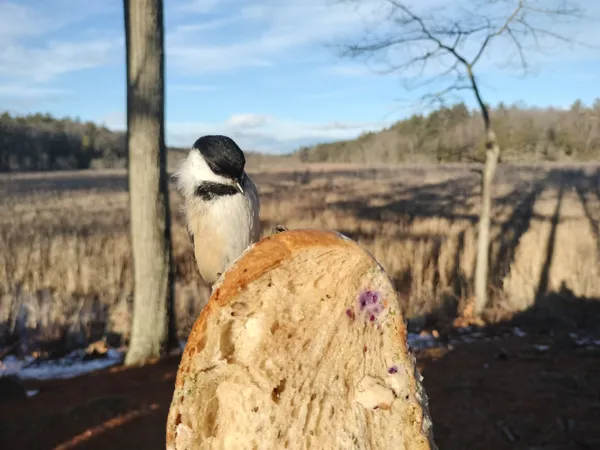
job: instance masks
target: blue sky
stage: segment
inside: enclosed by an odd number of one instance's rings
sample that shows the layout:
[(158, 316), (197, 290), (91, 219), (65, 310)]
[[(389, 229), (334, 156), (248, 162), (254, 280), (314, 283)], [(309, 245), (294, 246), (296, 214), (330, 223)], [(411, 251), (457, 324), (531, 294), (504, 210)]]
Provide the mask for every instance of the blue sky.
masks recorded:
[[(360, 33), (364, 24), (381, 14), (385, 0), (363, 0), (359, 11), (349, 2), (330, 0), (165, 0), (166, 92), (167, 144), (187, 147), (203, 134), (221, 133), (231, 135), (244, 149), (268, 152), (287, 152), (306, 144), (355, 137), (366, 131), (379, 129), (423, 108), (417, 101), (424, 90), (406, 90), (404, 81), (412, 73), (381, 76), (375, 72), (379, 66), (358, 60), (342, 59), (327, 45)], [(16, 113), (49, 112), (57, 116), (74, 116), (104, 124), (113, 129), (123, 129), (125, 113), (125, 64), (122, 0), (0, 0), (0, 109)], [(543, 38), (548, 50), (532, 59), (531, 74), (523, 79), (509, 70), (498, 70), (494, 62), (503, 62), (517, 54), (507, 41), (499, 41), (478, 68), (484, 98), (490, 104), (522, 102), (528, 105), (567, 107), (577, 98), (590, 105), (600, 94), (600, 50), (579, 46), (573, 47)], [(600, 46), (599, 23), (588, 20), (573, 24), (553, 24), (551, 29)], [(438, 0), (422, 0), (417, 7), (441, 15), (455, 13), (442, 7), (449, 2)], [(600, 17), (600, 1), (582, 0), (591, 17)], [(440, 65), (426, 69), (425, 75), (435, 75)], [(460, 0), (470, 8), (480, 0)], [(463, 98), (471, 107), (474, 103), (469, 92)], [(432, 90), (444, 88), (442, 83), (427, 86)], [(393, 57), (407, 57), (405, 53)]]

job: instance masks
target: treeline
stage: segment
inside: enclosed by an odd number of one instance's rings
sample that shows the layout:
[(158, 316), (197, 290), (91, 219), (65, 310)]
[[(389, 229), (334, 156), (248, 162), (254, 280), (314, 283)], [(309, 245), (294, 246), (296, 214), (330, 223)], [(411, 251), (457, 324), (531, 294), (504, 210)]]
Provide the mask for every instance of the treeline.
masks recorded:
[[(296, 153), (301, 160), (307, 162), (389, 163), (410, 162), (475, 162), (484, 160), (482, 120), (479, 110), (469, 110), (462, 102), (451, 107), (441, 108), (427, 115), (415, 115), (379, 132), (366, 133), (354, 140), (326, 143), (299, 149)], [(501, 146), (503, 161), (587, 161), (600, 159), (600, 98), (591, 107), (587, 107), (580, 101), (575, 101), (568, 110), (552, 108), (521, 108), (516, 105), (508, 106), (501, 103), (490, 109), (494, 127)]]
[[(449, 107), (441, 108), (426, 115), (414, 115), (381, 131), (366, 133), (354, 140), (326, 143), (300, 149), (284, 158), (248, 152), (248, 164), (257, 167), (276, 164), (278, 160), (312, 162), (387, 163), (414, 162), (463, 162), (484, 161), (482, 119), (478, 110), (469, 110), (463, 103)], [(55, 118), (48, 114), (35, 114), (24, 116), (15, 116), (5, 113), (0, 115), (0, 172), (59, 170), (127, 167), (126, 135), (92, 123), (69, 118)], [(493, 122), (502, 150), (502, 161), (587, 161), (600, 159), (600, 98), (589, 107), (576, 100), (568, 110), (552, 108), (522, 108), (516, 105), (508, 106), (501, 103), (490, 109)], [(186, 154), (181, 149), (169, 148), (169, 165)]]
[(15, 116), (5, 113), (0, 116), (0, 171), (32, 171), (82, 169), (94, 167), (118, 167), (126, 164), (126, 138), (124, 133), (115, 132), (91, 122), (83, 122), (69, 118), (55, 118), (48, 114), (34, 114), (23, 116)]
[[(56, 118), (48, 114), (34, 114), (22, 116), (13, 116), (4, 112), (0, 117), (0, 172), (27, 171), (68, 170), (98, 168), (116, 168), (127, 167), (126, 133), (116, 132), (90, 122), (83, 122), (77, 119), (65, 118)], [(169, 148), (174, 154), (181, 149)]]

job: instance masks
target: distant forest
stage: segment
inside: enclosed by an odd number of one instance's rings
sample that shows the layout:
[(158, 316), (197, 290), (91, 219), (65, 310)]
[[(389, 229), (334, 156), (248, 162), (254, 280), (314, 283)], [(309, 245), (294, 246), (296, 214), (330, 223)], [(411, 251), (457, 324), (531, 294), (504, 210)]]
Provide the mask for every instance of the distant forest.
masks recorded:
[[(308, 162), (387, 163), (416, 162), (481, 162), (485, 158), (482, 119), (479, 110), (470, 111), (464, 104), (460, 103), (453, 106), (439, 109), (427, 115), (416, 115), (401, 121), (382, 131), (366, 133), (355, 139), (302, 148), (296, 153), (301, 161)], [(591, 107), (587, 107), (579, 100), (573, 103), (569, 109), (543, 108), (525, 108), (500, 104), (490, 109), (494, 127), (501, 147), (501, 160), (508, 162), (571, 161), (584, 161), (600, 160), (600, 98)]]
[[(123, 132), (114, 132), (103, 126), (70, 118), (56, 118), (48, 114), (39, 113), (23, 116), (13, 116), (4, 112), (0, 117), (0, 172), (21, 171), (39, 171), (85, 169), (116, 168), (127, 167), (126, 134)], [(173, 148), (168, 150), (181, 150)]]
[[(366, 133), (353, 140), (326, 143), (300, 149), (285, 158), (309, 162), (393, 163), (408, 162), (463, 162), (482, 161), (484, 153), (481, 117), (478, 111), (471, 111), (461, 103), (450, 107), (438, 109), (427, 115), (415, 115), (379, 132)], [(114, 168), (127, 167), (126, 133), (112, 131), (102, 126), (69, 118), (55, 118), (48, 114), (35, 114), (24, 116), (15, 116), (5, 113), (0, 116), (0, 172)], [(567, 110), (551, 108), (523, 108), (501, 104), (490, 110), (502, 150), (502, 161), (587, 161), (600, 159), (600, 98), (590, 108), (577, 101)], [(169, 148), (171, 156), (181, 157), (181, 149)], [(261, 156), (253, 152), (248, 152), (255, 159)], [(278, 159), (271, 156), (266, 160)]]
[(124, 133), (116, 133), (90, 122), (82, 122), (68, 118), (55, 118), (48, 114), (35, 114), (24, 116), (15, 116), (5, 113), (0, 116), (0, 171), (33, 171), (79, 169), (87, 169), (93, 167), (118, 167), (126, 162), (126, 139)]

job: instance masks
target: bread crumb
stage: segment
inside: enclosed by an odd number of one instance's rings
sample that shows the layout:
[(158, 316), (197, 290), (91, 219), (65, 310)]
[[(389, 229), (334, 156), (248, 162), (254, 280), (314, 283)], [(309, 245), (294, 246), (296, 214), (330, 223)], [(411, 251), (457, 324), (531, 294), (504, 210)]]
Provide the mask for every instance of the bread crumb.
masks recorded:
[(379, 383), (372, 376), (364, 376), (358, 384), (355, 400), (367, 409), (389, 409), (391, 404), (395, 398), (394, 394), (391, 389)]
[(175, 448), (179, 450), (190, 449), (192, 446), (192, 430), (187, 426), (182, 423), (177, 425), (175, 433)]

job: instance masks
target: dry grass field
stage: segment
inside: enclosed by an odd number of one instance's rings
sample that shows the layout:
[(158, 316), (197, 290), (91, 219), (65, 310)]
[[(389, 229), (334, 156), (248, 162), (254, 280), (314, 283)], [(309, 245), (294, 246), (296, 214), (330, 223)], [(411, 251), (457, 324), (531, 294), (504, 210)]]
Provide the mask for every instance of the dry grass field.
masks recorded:
[[(438, 448), (447, 450), (574, 449), (600, 448), (600, 433), (594, 420), (600, 408), (599, 341), (581, 341), (582, 327), (600, 329), (600, 166), (501, 166), (496, 182), (490, 286), (493, 300), (486, 315), (493, 323), (469, 341), (416, 352), (420, 372), (424, 375)], [(255, 167), (250, 171), (261, 192), (264, 235), (277, 222), (292, 228), (313, 226), (337, 229), (359, 241), (383, 264), (401, 293), (407, 315), (418, 325), (427, 325), (464, 324), (471, 297), (479, 194), (477, 167), (467, 165), (375, 167), (297, 165), (293, 167)], [(36, 340), (62, 339), (58, 343), (76, 346), (102, 335), (127, 337), (132, 286), (126, 174), (120, 171), (12, 175), (0, 177), (0, 321), (4, 337), (9, 335), (33, 346)], [(65, 380), (25, 380), (25, 388), (39, 390), (32, 398), (8, 398), (0, 401), (0, 448), (62, 449), (164, 449), (165, 425), (180, 355), (173, 355), (157, 363), (135, 368), (116, 367)], [(207, 299), (207, 290), (200, 282), (180, 213), (181, 197), (172, 191), (174, 255), (177, 272), (177, 321), (183, 338)], [(441, 336), (459, 336), (464, 330), (447, 329)]]
[[(275, 223), (285, 224), (288, 228), (319, 227), (335, 229), (359, 241), (377, 258), (392, 277), (403, 300), (407, 316), (418, 322), (423, 318), (449, 323), (468, 306), (471, 299), (479, 199), (479, 178), (476, 165), (423, 165), (369, 168), (347, 165), (297, 165), (291, 168), (249, 168), (261, 194), (261, 216), (265, 235)], [(73, 346), (109, 333), (127, 338), (132, 289), (127, 182), (126, 173), (118, 171), (3, 175), (0, 180), (0, 320), (2, 335), (24, 338), (61, 339)], [(502, 165), (496, 179), (490, 285), (493, 300), (488, 312), (489, 320), (499, 320), (529, 309), (579, 326), (597, 322), (600, 293), (600, 165), (563, 166), (543, 165)], [(172, 189), (174, 259), (177, 276), (177, 317), (179, 333), (184, 337), (207, 299), (208, 290), (200, 282), (180, 211), (181, 197)]]

